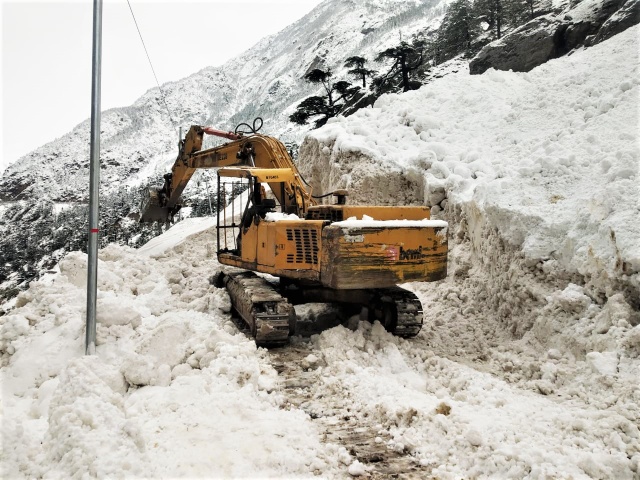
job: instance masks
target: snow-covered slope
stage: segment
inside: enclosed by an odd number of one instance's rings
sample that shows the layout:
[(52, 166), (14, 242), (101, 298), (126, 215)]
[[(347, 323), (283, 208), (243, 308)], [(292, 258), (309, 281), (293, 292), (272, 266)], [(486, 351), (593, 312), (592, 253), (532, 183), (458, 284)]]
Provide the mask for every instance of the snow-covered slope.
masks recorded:
[[(97, 356), (82, 357), (86, 256), (75, 252), (60, 263), (58, 273), (45, 276), (16, 298), (15, 308), (0, 320), (2, 345), (3, 477), (290, 478), (406, 475), (410, 478), (595, 478), (636, 479), (640, 474), (640, 318), (638, 310), (638, 143), (638, 26), (600, 45), (523, 74), (497, 73), (441, 79), (417, 92), (382, 98), (376, 107), (328, 125), (308, 140), (306, 157), (316, 169), (330, 158), (336, 164), (315, 181), (324, 188), (347, 185), (357, 200), (367, 199), (366, 185), (385, 193), (392, 204), (397, 195), (439, 205), (451, 227), (449, 276), (444, 282), (411, 284), (425, 306), (426, 324), (419, 336), (408, 341), (390, 336), (380, 325), (361, 322), (355, 331), (339, 326), (280, 350), (260, 350), (232, 323), (227, 295), (208, 283), (216, 268), (214, 233), (198, 221), (176, 225), (142, 252), (114, 245), (100, 251)], [(322, 314), (319, 305), (297, 309), (303, 320)], [(402, 171), (409, 180), (401, 194), (390, 187)]]
[[(165, 84), (166, 101), (175, 121), (186, 130), (193, 124), (210, 125), (229, 130), (241, 122), (251, 122), (259, 115), (265, 120), (265, 132), (279, 136), (284, 140), (300, 140), (305, 130), (288, 122), (288, 117), (303, 98), (311, 94), (315, 88), (302, 80), (304, 75), (311, 68), (333, 68), (338, 78), (346, 78), (343, 61), (351, 55), (365, 56), (371, 62), (375, 54), (398, 41), (400, 31), (407, 39), (412, 33), (435, 27), (446, 1), (417, 0), (413, 1), (326, 0), (303, 18), (275, 35), (265, 38), (248, 51), (219, 67), (206, 68), (182, 80)], [(124, 183), (133, 185), (149, 178), (159, 179), (176, 156), (177, 131), (173, 128), (158, 89), (154, 87), (129, 107), (113, 109), (103, 113), (101, 139), (103, 167), (101, 171), (102, 194)], [(63, 137), (42, 147), (20, 159), (8, 168), (0, 179), (0, 200), (32, 198), (42, 196), (61, 201), (86, 199), (88, 191), (89, 121), (87, 120)]]
[[(634, 304), (640, 304), (640, 297), (632, 292), (640, 289), (640, 213), (638, 110), (639, 83), (637, 27), (624, 33), (613, 45), (597, 46), (548, 63), (528, 73), (490, 71), (479, 77), (461, 71), (410, 93), (380, 97), (373, 108), (361, 110), (349, 118), (331, 119), (328, 125), (311, 133), (300, 150), (302, 172), (314, 180), (315, 192), (320, 194), (340, 188), (350, 189), (350, 200), (359, 203), (394, 203), (400, 201), (434, 206), (436, 212), (449, 207), (448, 215), (464, 216), (474, 248), (479, 249), (485, 236), (495, 230), (510, 247), (521, 250), (529, 267), (538, 265), (547, 274), (559, 271), (581, 276), (595, 298), (604, 299), (610, 289), (626, 288)], [(475, 212), (483, 213), (481, 218), (474, 218)]]

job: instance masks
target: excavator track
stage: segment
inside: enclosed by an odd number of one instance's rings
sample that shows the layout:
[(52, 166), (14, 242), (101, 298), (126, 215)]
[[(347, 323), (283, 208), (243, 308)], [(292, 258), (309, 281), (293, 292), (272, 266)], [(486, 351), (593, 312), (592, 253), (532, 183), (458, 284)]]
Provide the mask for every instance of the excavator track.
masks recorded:
[(292, 305), (286, 301), (268, 281), (252, 272), (246, 271), (238, 273), (220, 273), (214, 281), (218, 287), (225, 287), (230, 296), (233, 307), (248, 326), (252, 335), (258, 346), (267, 347), (278, 347), (287, 343), (289, 335), (295, 324), (295, 311)]
[(334, 290), (322, 287), (296, 287), (295, 295), (284, 290), (282, 295), (276, 286), (251, 271), (243, 271), (235, 273), (219, 273), (212, 281), (219, 287), (225, 287), (230, 296), (233, 307), (246, 324), (257, 345), (263, 347), (278, 347), (288, 343), (288, 337), (295, 332), (296, 315), (293, 304), (313, 302), (359, 305), (367, 308), (369, 321), (379, 321), (390, 333), (403, 338), (411, 338), (419, 333), (423, 324), (423, 310), (420, 300), (413, 292), (399, 287), (359, 290)]
[(378, 289), (373, 291), (373, 300), (368, 308), (370, 321), (379, 320), (387, 330), (397, 336), (404, 338), (410, 338), (416, 336), (421, 330), (423, 323), (423, 310), (421, 302), (414, 293), (399, 287), (390, 287), (392, 288)]
[(393, 287), (378, 289), (368, 289), (336, 290), (321, 286), (297, 285), (293, 288), (284, 288), (283, 293), (290, 302), (295, 305), (314, 302), (325, 303), (332, 303), (345, 306), (353, 305), (366, 308), (368, 312), (368, 320), (372, 322), (377, 320), (392, 334), (405, 338), (415, 337), (420, 331), (423, 324), (423, 310), (421, 302), (413, 292), (399, 287)]

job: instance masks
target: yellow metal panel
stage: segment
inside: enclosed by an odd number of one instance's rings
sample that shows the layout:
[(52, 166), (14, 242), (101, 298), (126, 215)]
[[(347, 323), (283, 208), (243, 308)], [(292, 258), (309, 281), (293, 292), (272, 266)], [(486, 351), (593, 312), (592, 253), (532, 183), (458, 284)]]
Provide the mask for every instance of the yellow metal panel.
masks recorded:
[(257, 261), (259, 265), (274, 266), (275, 262), (275, 223), (271, 222), (263, 222), (259, 223), (258, 230)]
[(239, 177), (246, 178), (250, 176), (256, 178), (259, 182), (263, 183), (276, 182), (274, 183), (289, 182), (294, 180), (295, 176), (294, 172), (288, 168), (271, 169), (247, 167), (226, 167), (218, 170), (218, 175), (225, 177)]
[(320, 279), (320, 272), (315, 270), (307, 269), (284, 269), (268, 266), (258, 265), (254, 262), (248, 262), (237, 256), (232, 253), (225, 252), (223, 253), (218, 253), (218, 261), (222, 264), (246, 269), (288, 278), (300, 279), (318, 282)]
[(287, 239), (285, 222), (275, 222), (276, 226), (275, 231), (275, 267), (281, 269), (287, 269), (287, 252), (291, 253), (291, 247)]
[(323, 248), (321, 278), (323, 284), (333, 288), (355, 289), (360, 288), (385, 287), (409, 281), (434, 281), (446, 277), (447, 261), (447, 240), (445, 227), (380, 227), (342, 228), (338, 226), (328, 226), (323, 231)]
[(299, 220), (273, 222), (274, 227), (275, 259), (275, 265), (278, 269), (287, 270), (311, 270), (319, 272), (320, 266), (322, 243), (322, 221)]
[(246, 262), (256, 263), (257, 259), (258, 232), (258, 228), (252, 223), (247, 232), (242, 235), (241, 256), (242, 260)]

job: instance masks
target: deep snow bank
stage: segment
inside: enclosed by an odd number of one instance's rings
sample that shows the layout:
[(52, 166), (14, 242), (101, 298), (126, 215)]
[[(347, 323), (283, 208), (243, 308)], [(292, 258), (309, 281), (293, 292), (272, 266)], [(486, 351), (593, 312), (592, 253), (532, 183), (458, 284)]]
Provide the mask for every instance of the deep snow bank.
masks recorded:
[[(581, 401), (620, 414), (637, 424), (640, 420), (638, 377), (640, 367), (640, 264), (639, 111), (638, 26), (602, 44), (549, 63), (528, 73), (490, 71), (480, 76), (450, 75), (417, 91), (382, 97), (373, 107), (346, 118), (338, 118), (312, 134), (300, 148), (300, 167), (304, 175), (314, 175), (316, 194), (347, 187), (352, 203), (415, 203), (431, 205), (436, 217), (450, 222), (449, 278), (436, 284), (412, 284), (428, 313), (421, 337), (437, 355), (477, 365), (509, 382), (542, 394)], [(629, 459), (638, 453), (636, 439), (628, 451)], [(393, 178), (407, 178), (403, 190)]]
[(3, 478), (171, 478), (304, 477), (336, 467), (336, 446), (322, 445), (314, 426), (302, 411), (288, 408), (277, 386), (277, 373), (270, 364), (266, 350), (258, 349), (231, 321), (227, 293), (210, 285), (208, 279), (219, 266), (211, 253), (215, 232), (192, 233), (202, 228), (202, 220), (175, 226), (142, 252), (114, 245), (99, 251), (97, 356), (83, 357), (87, 256), (75, 251), (61, 261), (58, 273), (31, 284), (30, 289), (18, 295), (15, 308), (0, 320), (1, 332), (3, 439), (1, 462)]
[[(423, 203), (440, 209), (449, 205), (449, 216), (462, 207), (467, 234), (478, 237), (481, 232), (496, 229), (501, 240), (523, 252), (528, 264), (573, 275), (598, 302), (621, 290), (632, 305), (640, 307), (640, 212), (638, 122), (639, 73), (638, 68), (638, 27), (634, 27), (603, 44), (548, 63), (528, 73), (490, 71), (478, 77), (459, 72), (407, 94), (383, 96), (371, 109), (362, 110), (347, 118), (332, 119), (326, 126), (312, 133), (299, 150), (302, 173), (313, 176), (316, 194), (339, 188), (349, 188), (353, 203)], [(476, 248), (480, 248), (481, 238), (473, 238)]]

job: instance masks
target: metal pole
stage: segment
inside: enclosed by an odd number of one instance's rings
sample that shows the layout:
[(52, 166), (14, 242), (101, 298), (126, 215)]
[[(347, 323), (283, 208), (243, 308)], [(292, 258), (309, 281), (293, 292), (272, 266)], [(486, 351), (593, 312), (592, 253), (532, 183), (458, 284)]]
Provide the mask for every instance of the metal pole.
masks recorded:
[(94, 0), (93, 17), (92, 85), (90, 164), (89, 228), (88, 247), (87, 303), (86, 334), (86, 355), (95, 355), (96, 333), (96, 307), (97, 285), (97, 258), (99, 238), (99, 195), (100, 173), (100, 158), (101, 82), (102, 22), (102, 0)]

